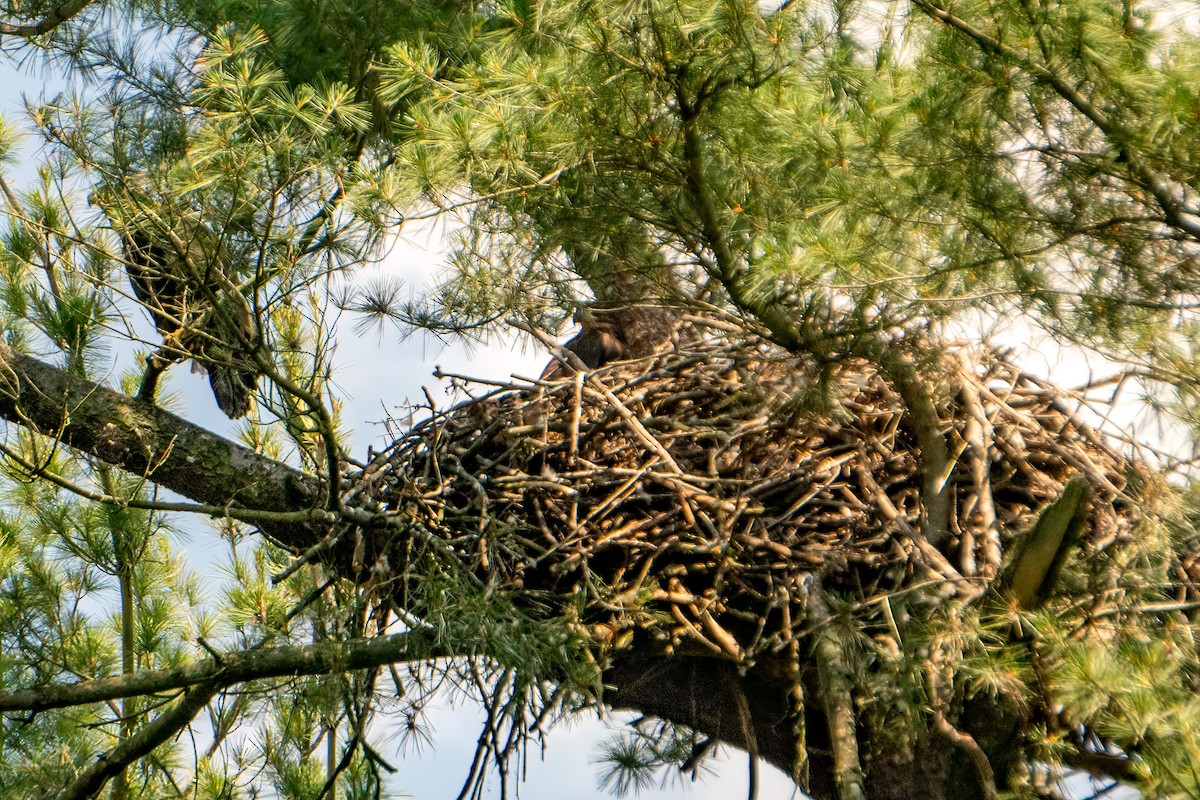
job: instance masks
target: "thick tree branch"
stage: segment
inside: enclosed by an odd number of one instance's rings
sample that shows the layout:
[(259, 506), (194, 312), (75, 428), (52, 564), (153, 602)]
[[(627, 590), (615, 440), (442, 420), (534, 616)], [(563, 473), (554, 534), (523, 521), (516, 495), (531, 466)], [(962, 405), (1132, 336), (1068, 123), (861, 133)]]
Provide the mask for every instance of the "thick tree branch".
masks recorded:
[(940, 428), (940, 418), (929, 387), (912, 362), (897, 352), (885, 348), (880, 350), (875, 360), (884, 370), (905, 402), (918, 440), (923, 467), (923, 487), (922, 500), (925, 512), (922, 534), (927, 542), (940, 550), (945, 547), (949, 538), (950, 494), (947, 485), (953, 465), (947, 442)]
[(814, 579), (807, 596), (810, 622), (817, 630), (814, 645), (814, 655), (826, 718), (828, 722), (833, 760), (836, 768), (835, 781), (838, 800), (862, 800), (867, 796), (864, 784), (864, 775), (861, 763), (849, 666), (846, 662), (846, 649), (835, 629), (830, 627), (831, 617), (818, 580)]
[[(0, 343), (0, 418), (17, 423), (198, 502), (217, 508), (289, 514), (320, 507), (323, 497), (321, 484), (315, 479), (154, 406), (126, 396), (49, 365)], [(288, 518), (254, 520), (261, 529), (284, 546), (303, 550), (321, 539), (324, 533), (317, 525)]]
[(68, 0), (36, 22), (24, 24), (17, 24), (6, 22), (0, 22), (0, 35), (8, 35), (29, 39), (50, 32), (80, 13), (90, 5), (93, 0)]

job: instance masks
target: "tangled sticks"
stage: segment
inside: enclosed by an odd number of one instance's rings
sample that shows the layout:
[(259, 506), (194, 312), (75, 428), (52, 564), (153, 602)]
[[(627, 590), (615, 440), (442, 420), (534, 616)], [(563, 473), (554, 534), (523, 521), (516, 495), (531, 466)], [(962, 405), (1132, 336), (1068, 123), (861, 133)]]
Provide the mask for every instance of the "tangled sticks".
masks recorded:
[(959, 351), (940, 359), (929, 383), (953, 464), (947, 479), (951, 506), (949, 544), (938, 551), (922, 540), (922, 459), (904, 402), (877, 368), (858, 360), (821, 371), (767, 345), (709, 339), (668, 354), (525, 388), (511, 388), (462, 404), (419, 424), (369, 465), (353, 493), (357, 504), (389, 510), (492, 581), (561, 598), (581, 594), (602, 651), (646, 630), (668, 653), (682, 646), (751, 664), (763, 652), (793, 647), (807, 626), (806, 581), (817, 575), (823, 586), (861, 604), (920, 585), (937, 587), (943, 596), (980, 596), (999, 571), (1006, 549), (1075, 475), (1092, 487), (1084, 551), (1099, 552), (1128, 537), (1135, 515), (1123, 492), (1131, 464), (1079, 417), (1077, 399), (1023, 373), (994, 352)]

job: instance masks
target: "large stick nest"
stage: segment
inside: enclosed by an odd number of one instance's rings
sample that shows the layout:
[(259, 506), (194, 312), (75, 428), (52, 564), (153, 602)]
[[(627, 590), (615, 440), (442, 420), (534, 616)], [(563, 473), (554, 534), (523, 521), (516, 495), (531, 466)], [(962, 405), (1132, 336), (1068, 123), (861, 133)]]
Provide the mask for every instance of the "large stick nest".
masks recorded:
[[(918, 584), (939, 587), (943, 594), (976, 594), (998, 573), (1006, 547), (1075, 476), (1085, 477), (1092, 490), (1084, 550), (1098, 553), (1130, 536), (1134, 516), (1122, 493), (1132, 464), (1080, 417), (1078, 399), (1026, 374), (996, 352), (980, 348), (958, 350), (918, 367), (937, 409), (952, 465), (948, 475), (950, 523), (941, 547), (929, 545), (922, 499), (923, 463), (908, 407), (879, 369), (862, 360), (822, 368), (766, 345), (710, 339), (652, 358), (476, 398), (415, 426), (359, 477), (356, 503), (401, 514), (421, 536), (404, 537), (404, 548), (433, 538), (488, 580), (555, 598), (583, 598), (584, 620), (618, 645), (633, 629), (649, 629), (670, 649), (684, 645), (744, 660), (795, 643), (805, 625), (804, 596), (812, 577), (862, 603)], [(390, 555), (392, 567), (407, 561), (405, 554)]]

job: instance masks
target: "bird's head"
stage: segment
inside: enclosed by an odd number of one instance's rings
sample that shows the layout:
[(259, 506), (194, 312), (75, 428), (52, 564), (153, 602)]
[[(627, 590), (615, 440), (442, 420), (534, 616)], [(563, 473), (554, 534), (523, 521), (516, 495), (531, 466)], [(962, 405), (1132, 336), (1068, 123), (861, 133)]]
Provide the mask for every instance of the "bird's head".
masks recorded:
[(612, 334), (616, 334), (616, 327), (611, 316), (612, 309), (596, 308), (593, 304), (584, 302), (577, 305), (572, 318), (573, 322), (585, 330), (595, 330), (604, 331)]
[(572, 323), (583, 326), (595, 320), (595, 313), (589, 303), (578, 303), (575, 307), (572, 317)]

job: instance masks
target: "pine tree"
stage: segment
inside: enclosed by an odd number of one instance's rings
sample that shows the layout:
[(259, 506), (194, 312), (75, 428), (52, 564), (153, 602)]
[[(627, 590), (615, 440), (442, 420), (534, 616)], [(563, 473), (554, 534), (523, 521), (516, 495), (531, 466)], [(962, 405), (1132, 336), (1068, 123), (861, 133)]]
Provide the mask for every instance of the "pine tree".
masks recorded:
[[(83, 89), (31, 104), (25, 128), (40, 144), (38, 181), (21, 187), (5, 176), (0, 285), (0, 469), (0, 783), (14, 796), (377, 797), (391, 764), (372, 742), (382, 725), (420, 740), (423, 710), (448, 685), (478, 700), (488, 720), (460, 796), (480, 796), (491, 770), (507, 785), (526, 749), (557, 719), (598, 704), (638, 709), (649, 717), (611, 748), (602, 783), (623, 794), (663, 768), (697, 769), (715, 743), (733, 744), (784, 769), (815, 799), (1062, 797), (1065, 771), (1106, 777), (1155, 798), (1200, 796), (1196, 633), (1197, 520), (1192, 452), (1134, 438), (1134, 458), (1075, 407), (1087, 399), (1030, 376), (987, 342), (1011, 320), (1073, 353), (1101, 358), (1147, 397), (1145, 413), (1190, 434), (1196, 425), (1200, 215), (1200, 43), (1195, 14), (1167, 3), (1003, 0), (797, 3), (667, 0), (459, 4), (355, 0), (86, 2), (6, 3), (0, 37)], [(335, 371), (338, 317), (468, 338), (513, 331), (548, 344), (565, 320), (636, 303), (672, 316), (677, 354), (648, 347), (649, 367), (589, 371), (566, 351), (541, 385), (435, 416), (362, 462), (346, 447)], [(394, 284), (355, 281), (407, 221), (433, 214), (465, 221), (447, 280), (427, 298), (404, 303)], [(236, 444), (174, 415), (157, 379), (189, 358), (208, 371), (230, 417), (248, 415)], [(170, 532), (183, 514), (212, 518), (211, 540), (224, 543), (230, 589), (206, 600)], [(810, 504), (827, 504), (823, 549), (801, 552), (787, 539)], [(809, 461), (783, 458), (789, 435), (808, 443)], [(12, 160), (18, 127), (0, 127), (0, 156)], [(188, 758), (175, 737), (190, 726), (204, 744)], [(658, 523), (625, 536), (639, 513)]]

